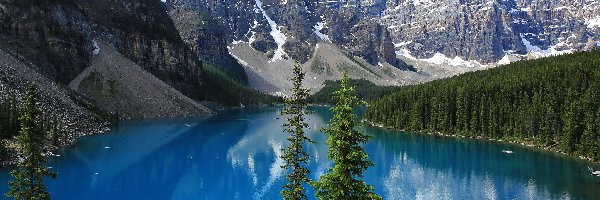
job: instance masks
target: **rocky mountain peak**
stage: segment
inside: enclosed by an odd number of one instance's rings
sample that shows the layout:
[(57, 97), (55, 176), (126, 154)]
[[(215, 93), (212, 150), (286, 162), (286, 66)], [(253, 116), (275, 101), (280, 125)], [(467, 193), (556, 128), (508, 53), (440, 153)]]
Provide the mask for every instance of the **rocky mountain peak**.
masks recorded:
[[(404, 0), (341, 0), (337, 1), (315, 0), (236, 0), (228, 1), (194, 0), (168, 0), (170, 5), (188, 7), (211, 16), (226, 30), (228, 44), (243, 42), (249, 43), (254, 49), (276, 58), (288, 57), (303, 63), (311, 59), (317, 42), (331, 42), (375, 65), (380, 57), (398, 67), (402, 67), (403, 63), (396, 60), (393, 52), (417, 59), (429, 59), (438, 54), (450, 59), (459, 59), (483, 65), (496, 63), (508, 56), (521, 59), (559, 54), (598, 47), (600, 22), (599, 2), (595, 0), (579, 1), (555, 0)], [(393, 45), (394, 51), (390, 50)]]
[(378, 12), (375, 8), (378, 5), (382, 5), (384, 1), (360, 1), (344, 2), (297, 0), (247, 0), (225, 1), (189, 0), (173, 0), (167, 2), (172, 10), (190, 9), (190, 8), (213, 17), (226, 32), (227, 41), (231, 44), (236, 44), (241, 42), (248, 43), (255, 50), (267, 54), (272, 60), (290, 58), (303, 63), (307, 61), (313, 56), (317, 42), (329, 42), (346, 48), (351, 54), (362, 57), (372, 65), (376, 65), (381, 58), (398, 67), (406, 67), (405, 63), (395, 58), (393, 47), (392, 38), (388, 30), (377, 21), (366, 17)]
[(537, 1), (525, 0), (506, 0), (434, 1), (420, 0), (418, 1), (396, 1), (389, 3), (381, 18), (382, 22), (391, 31), (398, 48), (407, 50), (413, 56), (417, 58), (431, 58), (435, 53), (440, 53), (450, 58), (459, 57), (466, 60), (474, 60), (483, 63), (495, 63), (507, 56), (514, 56), (527, 57), (528, 55), (537, 57), (571, 52), (591, 48), (594, 44), (589, 45), (588, 40), (600, 41), (599, 30), (593, 20), (600, 18), (600, 14), (598, 1), (580, 1), (546, 0)]

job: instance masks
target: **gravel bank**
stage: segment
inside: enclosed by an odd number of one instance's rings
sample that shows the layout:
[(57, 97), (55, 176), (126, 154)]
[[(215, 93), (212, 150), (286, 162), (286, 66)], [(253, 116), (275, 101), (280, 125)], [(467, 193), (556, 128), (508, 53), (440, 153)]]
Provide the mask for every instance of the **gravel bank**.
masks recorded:
[(65, 131), (66, 139), (65, 144), (70, 144), (78, 138), (88, 135), (105, 132), (109, 130), (109, 120), (103, 110), (92, 105), (95, 105), (83, 97), (45, 77), (33, 69), (30, 63), (22, 61), (16, 58), (8, 52), (0, 48), (0, 101), (4, 101), (10, 94), (14, 94), (19, 102), (23, 102), (25, 96), (27, 92), (27, 88), (30, 82), (35, 83), (38, 88), (40, 106), (44, 114), (45, 120), (57, 120), (61, 129)]
[(146, 71), (136, 64), (119, 53), (115, 48), (103, 42), (97, 41), (100, 48), (99, 53), (93, 57), (91, 66), (87, 68), (69, 84), (69, 88), (79, 92), (90, 98), (96, 100), (100, 106), (114, 113), (118, 113), (120, 118), (129, 119), (183, 117), (205, 115), (214, 113), (207, 108), (184, 95)]

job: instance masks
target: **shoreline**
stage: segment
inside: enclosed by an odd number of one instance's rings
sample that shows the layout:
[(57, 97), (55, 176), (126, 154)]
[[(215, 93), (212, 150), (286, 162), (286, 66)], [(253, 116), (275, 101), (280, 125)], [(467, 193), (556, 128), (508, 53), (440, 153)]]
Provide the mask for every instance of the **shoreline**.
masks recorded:
[[(206, 118), (225, 113), (230, 111), (242, 109), (247, 108), (258, 108), (267, 107), (270, 105), (255, 105), (240, 107), (227, 107), (210, 101), (210, 103), (213, 113), (204, 115), (189, 116), (169, 117), (142, 118), (138, 119), (125, 119), (121, 118), (116, 122), (108, 122), (104, 123), (99, 126), (92, 128), (98, 132), (92, 132), (88, 131), (84, 132), (73, 132), (75, 131), (68, 132), (64, 132), (68, 135), (66, 136), (65, 141), (61, 141), (61, 145), (57, 147), (52, 145), (44, 152), (44, 157), (48, 158), (56, 156), (55, 152), (69, 147), (76, 143), (79, 140), (88, 136), (104, 134), (108, 133), (115, 129), (120, 123), (125, 122), (132, 120), (158, 120), (192, 118), (206, 117)], [(17, 154), (13, 154), (9, 160), (0, 161), (0, 168), (4, 168), (17, 165), (18, 163), (18, 159)], [(61, 128), (68, 129), (76, 129), (81, 130), (94, 125), (85, 124), (81, 124), (76, 123), (67, 125)], [(11, 140), (7, 140), (7, 142), (14, 143), (15, 141)], [(200, 102), (204, 105), (209, 104), (206, 102)], [(1, 140), (0, 145), (2, 145)]]
[[(439, 132), (414, 131), (402, 130), (380, 124), (373, 123), (364, 119), (360, 121), (366, 125), (373, 127), (404, 132), (411, 132), (421, 134), (438, 136), (447, 137), (467, 139), (472, 139), (482, 141), (489, 141), (515, 145), (534, 149), (557, 154), (578, 160), (592, 163), (594, 165), (600, 165), (600, 162), (587, 157), (582, 156), (570, 155), (565, 152), (561, 151), (557, 148), (554, 148), (557, 144), (551, 146), (547, 146), (539, 145), (529, 142), (525, 141), (509, 140), (497, 139), (489, 138), (481, 136), (467, 136), (456, 134), (450, 134)], [(532, 140), (536, 140), (534, 137)], [(531, 139), (530, 137), (526, 139)]]

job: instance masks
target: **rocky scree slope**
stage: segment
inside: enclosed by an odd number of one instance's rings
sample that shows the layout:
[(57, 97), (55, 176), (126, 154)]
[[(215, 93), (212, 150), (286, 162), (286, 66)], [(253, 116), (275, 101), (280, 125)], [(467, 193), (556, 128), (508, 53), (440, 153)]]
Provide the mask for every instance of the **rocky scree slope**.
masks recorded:
[(211, 114), (211, 111), (158, 79), (118, 52), (112, 46), (104, 44), (104, 42), (98, 42), (98, 49), (97, 53), (92, 60), (92, 64), (69, 84), (70, 88), (96, 100), (101, 107), (105, 108), (112, 113), (117, 113), (123, 118), (132, 119), (153, 118), (176, 117), (187, 117)]
[(95, 106), (95, 102), (49, 79), (36, 71), (30, 62), (19, 57), (2, 45), (0, 45), (0, 101), (5, 101), (9, 96), (14, 95), (18, 102), (24, 102), (29, 84), (33, 83), (38, 87), (38, 91), (40, 106), (44, 113), (43, 117), (48, 121), (59, 121), (58, 125), (65, 134), (67, 138), (62, 138), (62, 143), (69, 144), (79, 137), (108, 131), (108, 126), (112, 116), (106, 111), (99, 107)]
[(121, 1), (103, 0), (92, 1), (82, 0), (33, 0), (29, 1), (11, 0), (0, 1), (0, 39), (10, 43), (14, 50), (24, 56), (31, 59), (41, 73), (63, 84), (67, 84), (90, 65), (93, 54), (95, 39), (100, 38), (110, 43), (121, 53), (161, 80), (188, 96), (198, 99), (202, 97), (201, 91), (201, 63), (196, 56), (185, 44), (178, 35), (173, 23), (166, 12), (165, 6), (159, 1), (125, 0)]

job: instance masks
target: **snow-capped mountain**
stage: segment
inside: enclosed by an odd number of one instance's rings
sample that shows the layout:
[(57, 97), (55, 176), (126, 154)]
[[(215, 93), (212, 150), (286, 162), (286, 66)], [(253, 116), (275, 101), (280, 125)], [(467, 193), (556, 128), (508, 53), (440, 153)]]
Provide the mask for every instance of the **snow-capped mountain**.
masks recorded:
[(565, 0), (373, 0), (237, 0), (226, 1), (205, 0), (170, 0), (169, 4), (178, 7), (189, 7), (213, 17), (225, 30), (228, 43), (247, 42), (256, 50), (269, 54), (274, 59), (289, 57), (304, 62), (309, 59), (317, 43), (323, 41), (330, 42), (346, 49), (372, 64), (377, 64), (377, 56), (393, 62), (394, 52), (416, 59), (429, 59), (443, 56), (461, 63), (471, 60), (486, 64), (506, 61), (505, 56), (523, 56), (529, 53), (533, 56), (553, 55), (592, 48), (600, 45), (600, 1), (596, 0), (569, 1)]
[(386, 6), (381, 8), (381, 17), (374, 17), (387, 27), (393, 36), (397, 49), (418, 58), (429, 58), (439, 53), (451, 58), (458, 57), (464, 60), (474, 60), (484, 63), (505, 63), (514, 56), (522, 57), (527, 56), (537, 57), (567, 53), (580, 50), (584, 50), (600, 46), (600, 1), (594, 0), (535, 0), (449, 0), (443, 1), (421, 0), (399, 1), (387, 1)]
[(380, 58), (397, 67), (407, 67), (404, 63), (396, 58), (390, 32), (378, 21), (363, 16), (362, 11), (351, 7), (339, 6), (333, 1), (310, 1), (288, 0), (281, 1), (265, 0), (241, 0), (225, 1), (203, 0), (172, 0), (167, 2), (174, 11), (191, 9), (212, 17), (224, 31), (228, 44), (247, 43), (255, 50), (268, 54), (272, 60), (290, 58), (304, 63), (309, 60), (314, 52), (317, 42), (330, 42), (342, 47), (355, 55), (363, 58), (372, 65), (376, 65)]
[[(253, 80), (249, 81), (255, 88), (270, 92), (280, 92), (282, 83), (269, 81), (278, 74), (264, 75), (265, 71), (278, 72), (259, 68), (268, 65), (292, 65), (294, 60), (303, 63), (308, 69), (318, 55), (318, 43), (325, 43), (352, 61), (354, 67), (369, 66), (376, 76), (366, 79), (383, 84), (396, 85), (425, 81), (512, 62), (516, 60), (535, 58), (600, 47), (600, 0), (580, 0), (576, 1), (554, 0), (362, 0), (167, 0), (166, 4), (185, 41), (196, 49), (199, 56), (213, 62), (223, 62), (222, 55), (231, 55), (243, 65), (249, 80), (254, 74), (274, 88), (269, 90), (253, 85)], [(418, 71), (411, 74), (388, 73), (389, 69), (377, 66), (390, 66), (403, 72)], [(189, 15), (199, 15), (194, 27), (190, 25)], [(246, 52), (238, 49), (245, 45), (253, 52), (251, 57)], [(340, 72), (348, 70), (337, 68), (338, 63), (328, 62), (331, 67)], [(315, 76), (315, 79), (337, 79), (333, 76)], [(287, 64), (277, 63), (286, 60), (293, 60)], [(366, 78), (359, 75), (358, 69), (355, 78)]]

